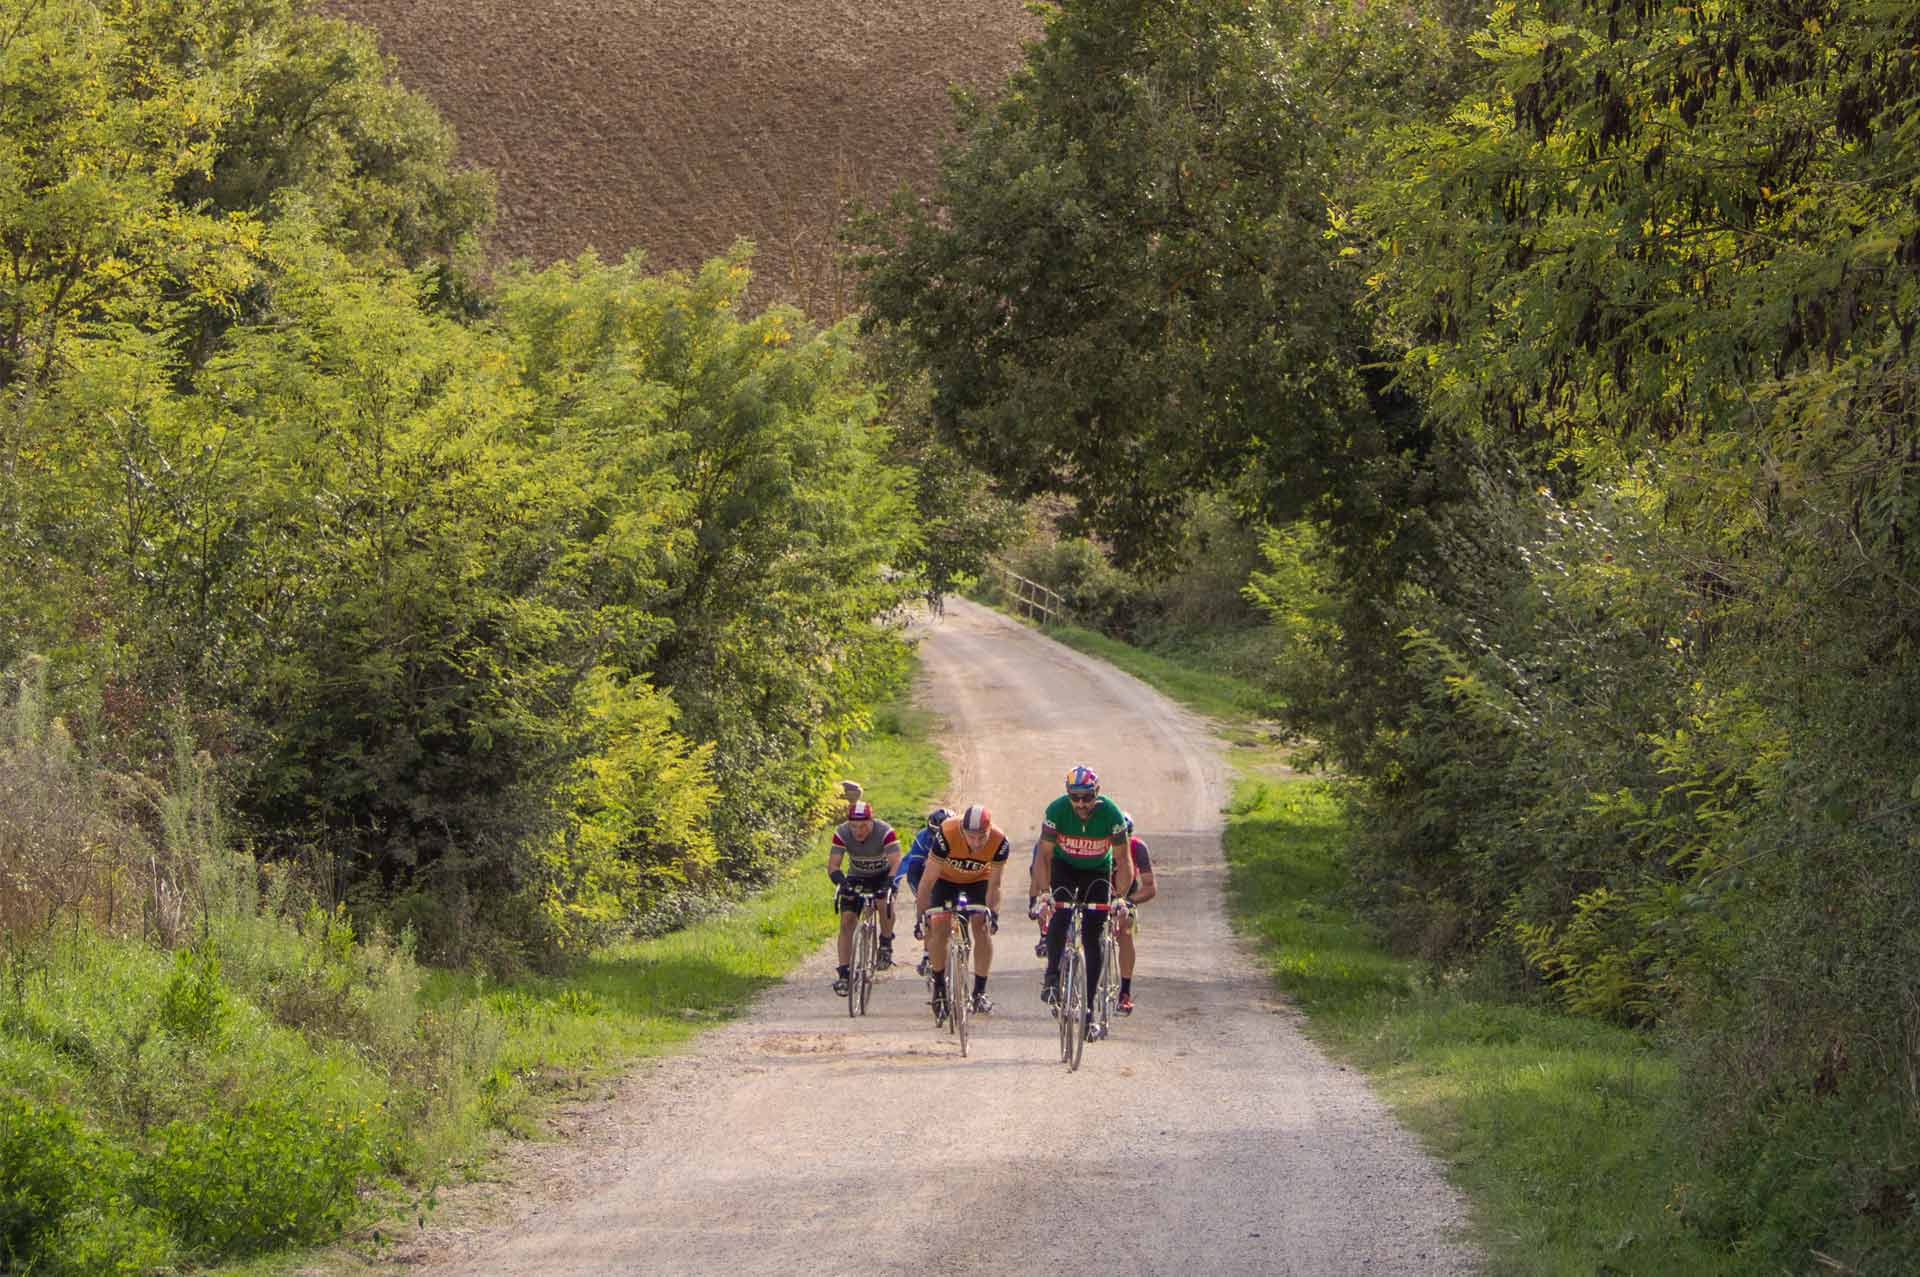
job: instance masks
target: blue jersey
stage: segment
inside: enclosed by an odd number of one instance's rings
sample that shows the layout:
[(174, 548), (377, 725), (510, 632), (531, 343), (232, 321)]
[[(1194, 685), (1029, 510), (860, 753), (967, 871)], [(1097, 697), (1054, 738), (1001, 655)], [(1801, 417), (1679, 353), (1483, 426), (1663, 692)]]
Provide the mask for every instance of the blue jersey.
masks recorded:
[(914, 838), (907, 852), (900, 861), (896, 881), (904, 876), (916, 889), (925, 866), (927, 856), (937, 831), (924, 825)]

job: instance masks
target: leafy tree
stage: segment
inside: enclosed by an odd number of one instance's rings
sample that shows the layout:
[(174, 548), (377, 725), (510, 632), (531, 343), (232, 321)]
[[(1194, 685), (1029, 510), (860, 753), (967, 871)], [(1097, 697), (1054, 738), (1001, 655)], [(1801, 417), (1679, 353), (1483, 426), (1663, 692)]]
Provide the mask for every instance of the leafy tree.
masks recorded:
[(1306, 56), (1329, 29), (1346, 30), (1366, 6), (1103, 0), (1052, 10), (1045, 35), (993, 105), (961, 99), (962, 142), (947, 153), (935, 191), (924, 204), (903, 193), (885, 214), (868, 213), (854, 224), (871, 324), (894, 332), (930, 373), (935, 421), (962, 452), (1017, 496), (1056, 491), (1072, 495), (1083, 519), (1125, 559), (1162, 557), (1174, 541), (1188, 492), (1256, 476), (1267, 509), (1284, 517), (1325, 496), (1363, 455), (1385, 446), (1367, 411), (1365, 322), (1354, 306), (1359, 277), (1328, 245), (1330, 187), (1344, 162), (1342, 84), (1355, 87), (1355, 100), (1433, 65), (1424, 54), (1370, 83), (1392, 56)]
[(774, 850), (791, 847), (850, 732), (865, 721), (865, 706), (897, 667), (898, 640), (873, 622), (915, 591), (915, 581), (885, 573), (914, 535), (899, 473), (882, 460), (889, 441), (843, 327), (815, 333), (793, 309), (777, 308), (750, 319), (736, 313), (749, 275), (744, 246), (692, 276), (645, 277), (636, 258), (613, 268), (589, 259), (510, 282), (501, 293), (502, 322), (522, 336), (527, 375), (551, 409), (544, 422), (550, 438), (597, 433), (625, 466), (669, 477), (682, 534), (662, 563), (655, 609), (666, 623), (646, 668), (680, 708), (679, 731), (714, 745), (713, 763), (721, 794), (713, 830), (727, 868), (756, 873)]

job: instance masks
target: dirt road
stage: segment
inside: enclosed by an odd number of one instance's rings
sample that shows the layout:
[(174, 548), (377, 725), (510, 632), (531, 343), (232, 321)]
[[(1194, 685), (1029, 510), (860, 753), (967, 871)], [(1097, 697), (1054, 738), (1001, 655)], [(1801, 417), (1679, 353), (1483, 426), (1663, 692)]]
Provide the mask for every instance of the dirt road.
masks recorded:
[(639, 1074), (586, 1138), (539, 1155), (540, 1199), (499, 1228), (442, 1238), (431, 1273), (523, 1277), (539, 1274), (975, 1273), (1455, 1274), (1473, 1271), (1473, 1255), (1450, 1237), (1463, 1209), (1436, 1171), (1357, 1078), (1313, 1049), (1230, 934), (1221, 909), (1224, 872), (1218, 840), (1225, 773), (1205, 726), (1132, 679), (962, 600), (926, 631), (922, 697), (946, 718), (953, 802), (985, 801), (1019, 848), (1031, 846), (1042, 810), (1073, 761), (1092, 763), (1152, 844), (1161, 898), (1146, 908), (1136, 985), (1139, 1009), (1071, 1075), (1057, 1060), (1057, 1035), (1037, 995), (1039, 969), (1021, 883), (1011, 882), (989, 990), (1000, 1009), (980, 1022), (970, 1059), (931, 1026), (922, 984), (905, 965), (880, 977), (868, 1018), (851, 1021), (830, 989), (830, 949), (692, 1051)]

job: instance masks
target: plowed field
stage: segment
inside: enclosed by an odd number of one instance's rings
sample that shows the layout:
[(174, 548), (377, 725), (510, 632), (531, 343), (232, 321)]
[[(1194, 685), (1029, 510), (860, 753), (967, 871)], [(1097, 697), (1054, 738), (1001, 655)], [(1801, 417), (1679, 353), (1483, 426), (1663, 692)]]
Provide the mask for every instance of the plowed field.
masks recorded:
[(431, 98), (457, 130), (463, 158), (495, 170), (500, 180), (500, 216), (492, 243), (495, 258), (548, 262), (593, 248), (606, 260), (643, 248), (651, 269), (690, 268), (744, 236), (757, 242), (754, 301), (792, 300), (824, 319), (845, 311), (849, 281), (835, 263), (834, 229), (848, 198), (879, 199), (902, 182), (925, 184), (952, 120), (948, 86), (957, 83), (989, 91), (1001, 84), (1040, 25), (1019, 0), (410, 0), (323, 0), (323, 9), (374, 27), (405, 83)]

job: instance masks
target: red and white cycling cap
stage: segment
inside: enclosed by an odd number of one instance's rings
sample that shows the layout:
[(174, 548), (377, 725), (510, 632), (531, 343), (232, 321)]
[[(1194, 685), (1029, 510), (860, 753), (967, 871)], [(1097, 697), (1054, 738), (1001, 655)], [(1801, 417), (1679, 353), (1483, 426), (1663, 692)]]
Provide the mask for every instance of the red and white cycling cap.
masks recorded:
[(970, 833), (985, 833), (991, 826), (991, 814), (988, 808), (979, 804), (973, 804), (966, 808), (961, 821), (963, 830)]

